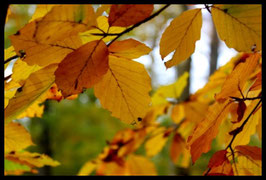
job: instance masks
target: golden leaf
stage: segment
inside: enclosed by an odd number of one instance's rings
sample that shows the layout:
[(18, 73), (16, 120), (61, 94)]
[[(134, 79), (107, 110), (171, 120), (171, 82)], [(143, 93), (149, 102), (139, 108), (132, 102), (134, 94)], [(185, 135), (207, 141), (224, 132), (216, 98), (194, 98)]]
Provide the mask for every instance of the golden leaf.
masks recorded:
[(144, 44), (137, 41), (133, 39), (125, 39), (127, 40), (117, 41), (116, 41), (109, 46), (108, 49), (111, 55), (121, 57), (132, 59), (135, 59), (147, 54), (152, 50)]
[(52, 64), (50, 65), (45, 67), (31, 74), (27, 80), (26, 80), (24, 85), (18, 90), (13, 98), (9, 100), (9, 103), (5, 110), (5, 121), (6, 123), (12, 120), (17, 116), (23, 111), (28, 108), (31, 104), (39, 98), (53, 85), (55, 77), (54, 76), (54, 72), (58, 65), (59, 64)]
[(173, 51), (175, 51), (174, 55), (170, 61), (165, 62), (165, 66), (168, 68), (178, 64), (183, 61), (189, 58), (192, 53), (193, 53), (195, 49), (195, 45), (196, 41), (200, 39), (201, 30), (202, 22), (202, 16), (201, 9), (195, 8), (197, 9), (188, 10), (184, 12), (179, 16), (174, 19), (166, 29), (163, 34), (160, 43), (160, 54), (162, 59), (164, 59), (167, 55)]
[(29, 146), (34, 145), (34, 144), (32, 141), (31, 136), (27, 130), (19, 123), (10, 122), (10, 123), (5, 124), (4, 128), (5, 130), (4, 140), (5, 142), (5, 153), (8, 153), (12, 151), (19, 151)]
[(102, 106), (112, 112), (112, 116), (119, 118), (122, 121), (126, 123), (135, 124), (139, 123), (143, 118), (148, 110), (150, 102), (149, 92), (151, 89), (151, 82), (150, 78), (143, 65), (137, 62), (128, 59), (109, 56), (109, 70), (104, 76), (101, 81), (94, 86), (94, 91), (95, 95), (100, 101)]
[(258, 51), (261, 50), (262, 26), (261, 21), (262, 23), (261, 6), (256, 4), (246, 5), (240, 4), (242, 5), (225, 4), (227, 5), (216, 5), (212, 6), (211, 12), (214, 23), (220, 39), (224, 41), (229, 48), (233, 48), (240, 52), (250, 52), (254, 49)]

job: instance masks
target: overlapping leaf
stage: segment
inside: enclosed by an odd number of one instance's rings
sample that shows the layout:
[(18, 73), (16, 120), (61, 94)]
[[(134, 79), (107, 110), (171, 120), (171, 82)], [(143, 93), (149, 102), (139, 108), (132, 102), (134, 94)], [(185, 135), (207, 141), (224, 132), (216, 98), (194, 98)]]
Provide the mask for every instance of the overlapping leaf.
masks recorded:
[(170, 53), (174, 51), (175, 51), (174, 55), (170, 61), (165, 62), (165, 66), (168, 68), (178, 64), (183, 61), (189, 58), (192, 53), (193, 53), (195, 49), (195, 45), (196, 41), (200, 39), (200, 35), (202, 23), (202, 16), (201, 9), (195, 9), (189, 10), (184, 12), (173, 20), (164, 32), (160, 41), (160, 54), (162, 59), (163, 59)]
[(150, 5), (146, 4), (113, 4), (111, 7), (109, 15), (108, 20), (110, 26), (120, 26), (125, 27), (136, 24), (137, 23), (143, 20), (148, 17), (149, 17), (153, 10), (153, 6), (151, 3)]
[(219, 36), (221, 40), (225, 41), (226, 45), (230, 48), (233, 48), (240, 52), (250, 52), (254, 49), (259, 51), (261, 48), (262, 26), (261, 5), (257, 4), (245, 5), (237, 5), (231, 4), (229, 5), (216, 5), (212, 6), (211, 12), (214, 23)]
[(55, 77), (54, 76), (54, 72), (56, 69), (58, 65), (56, 64), (52, 64), (39, 70), (31, 74), (27, 80), (26, 80), (24, 85), (18, 90), (17, 91), (15, 95), (16, 96), (11, 99), (10, 99), (9, 103), (5, 110), (5, 122), (8, 122), (16, 117), (20, 113), (26, 109), (35, 101), (39, 98), (53, 85)]
[(107, 47), (104, 42), (100, 40), (101, 41), (95, 40), (97, 41), (92, 41), (82, 46), (73, 52), (67, 55), (63, 61), (59, 64), (58, 68), (55, 72), (55, 81), (58, 87), (62, 92), (63, 96), (65, 97), (83, 92), (84, 89), (90, 88), (94, 85), (101, 80), (102, 76), (107, 72), (108, 68), (108, 51)]
[(104, 76), (101, 81), (94, 86), (94, 91), (95, 95), (100, 101), (102, 106), (112, 112), (112, 116), (119, 118), (123, 122), (131, 124), (136, 124), (140, 122), (143, 118), (148, 110), (150, 102), (149, 92), (151, 89), (151, 82), (150, 78), (145, 69), (143, 65), (137, 62), (128, 59), (115, 57), (116, 56), (109, 56), (109, 70)]
[(57, 63), (63, 60), (64, 57), (82, 45), (80, 38), (77, 35), (69, 37), (68, 36), (64, 36), (65, 38), (58, 41), (50, 42), (46, 41), (42, 42), (37, 41), (35, 36), (35, 32), (38, 27), (37, 23), (36, 21), (32, 21), (32, 22), (28, 24), (21, 29), (15, 34), (11, 36), (10, 37), (11, 42), (14, 47), (16, 54), (20, 55), (24, 52), (26, 56), (22, 59), (29, 65), (33, 65), (46, 66), (53, 63)]

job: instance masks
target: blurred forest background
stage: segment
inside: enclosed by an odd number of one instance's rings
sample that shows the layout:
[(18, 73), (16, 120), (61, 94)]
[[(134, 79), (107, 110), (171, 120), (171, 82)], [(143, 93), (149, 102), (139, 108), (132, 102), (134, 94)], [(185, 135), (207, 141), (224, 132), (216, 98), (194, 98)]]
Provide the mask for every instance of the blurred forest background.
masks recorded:
[[(110, 113), (106, 110), (101, 108), (100, 104), (93, 94), (93, 89), (88, 89), (84, 93), (80, 94), (78, 98), (74, 100), (50, 101), (45, 102), (45, 111), (42, 118), (26, 118), (17, 120), (25, 126), (31, 134), (34, 142), (37, 146), (30, 146), (28, 150), (46, 154), (61, 163), (61, 165), (53, 168), (47, 166), (39, 170), (39, 175), (76, 175), (84, 163), (97, 157), (110, 140), (114, 137), (115, 133), (130, 126), (123, 123), (119, 120), (110, 116)], [(142, 41), (154, 50), (149, 55), (137, 60), (145, 65), (152, 79), (153, 91), (151, 94), (160, 86), (172, 83), (181, 75), (186, 71), (190, 72), (190, 79), (188, 85), (184, 91), (181, 99), (184, 100), (192, 93), (203, 86), (208, 80), (209, 75), (213, 73), (218, 67), (226, 63), (232, 57), (237, 53), (233, 50), (228, 48), (218, 39), (211, 20), (211, 16), (204, 8), (203, 17), (203, 26), (201, 36), (201, 40), (197, 42), (195, 52), (189, 60), (185, 61), (178, 66), (166, 70), (161, 59), (160, 59), (158, 46), (162, 33), (169, 24), (171, 20), (189, 8), (196, 8), (193, 6), (188, 6), (182, 5), (172, 5), (157, 17), (135, 29), (121, 38), (124, 39), (130, 37)], [(201, 175), (206, 168), (210, 156), (217, 150), (215, 141), (214, 140), (212, 151), (204, 155), (192, 166), (187, 169), (183, 169), (175, 166), (171, 161), (169, 155), (169, 142), (159, 154), (152, 158), (157, 168), (158, 175)], [(8, 48), (11, 44), (8, 36), (14, 34), (28, 22), (35, 10), (36, 5), (10, 5), (11, 14), (9, 15), (9, 19), (5, 26), (5, 48)], [(12, 73), (11, 69), (14, 62), (11, 62), (5, 73), (5, 77)], [(161, 123), (167, 123), (171, 117), (166, 115), (160, 118)], [(154, 5), (154, 11), (155, 11), (164, 5)], [(144, 153), (144, 148), (139, 148), (138, 153)], [(252, 142), (257, 143), (254, 137)], [(96, 8), (100, 5), (93, 5)]]

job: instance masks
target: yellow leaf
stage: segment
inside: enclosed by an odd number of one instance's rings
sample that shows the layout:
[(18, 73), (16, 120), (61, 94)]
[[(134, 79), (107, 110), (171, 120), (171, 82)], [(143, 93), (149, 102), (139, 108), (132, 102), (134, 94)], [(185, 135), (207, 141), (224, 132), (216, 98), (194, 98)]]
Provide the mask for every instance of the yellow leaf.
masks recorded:
[(178, 99), (182, 93), (187, 84), (187, 80), (189, 76), (189, 73), (187, 72), (185, 72), (182, 76), (178, 78), (178, 79), (175, 83), (165, 86), (163, 86), (159, 87), (157, 91), (153, 94), (152, 99), (152, 104), (153, 106), (158, 105), (164, 104), (168, 102), (167, 98), (169, 98)]
[(216, 5), (212, 6), (211, 12), (214, 23), (219, 36), (221, 40), (225, 41), (226, 45), (230, 48), (233, 48), (240, 52), (251, 52), (255, 44), (256, 46), (255, 50), (261, 50), (262, 30), (261, 31), (262, 24), (261, 5), (257, 4), (245, 5), (241, 4), (237, 5)]
[(36, 64), (40, 66), (46, 66), (53, 63), (57, 63), (63, 60), (64, 57), (68, 54), (76, 49), (82, 45), (81, 41), (78, 35), (69, 37), (67, 36), (62, 40), (49, 43), (48, 41), (42, 42), (42, 43), (36, 40), (35, 33), (36, 30), (38, 25), (36, 21), (32, 21), (32, 22), (28, 24), (21, 29), (15, 34), (9, 37), (13, 46), (14, 46), (16, 53), (16, 54), (20, 55), (21, 51), (25, 53), (25, 57), (22, 59), (29, 65), (34, 65)]
[(27, 165), (31, 167), (38, 167), (38, 168), (42, 167), (46, 165), (53, 166), (57, 166), (61, 164), (59, 162), (54, 160), (48, 156), (44, 154), (34, 153), (36, 152), (31, 153), (31, 152), (24, 151), (22, 152), (18, 152), (10, 153), (5, 155), (5, 158), (11, 161), (13, 161), (22, 164)]
[(133, 39), (125, 39), (127, 40), (117, 41), (116, 41), (109, 46), (108, 49), (110, 53), (111, 54), (115, 56), (127, 58), (131, 59), (135, 59), (147, 54), (152, 50), (144, 44), (140, 42)]
[(237, 64), (230, 75), (228, 75), (222, 87), (221, 92), (214, 96), (217, 101), (224, 101), (232, 96), (235, 97), (241, 97), (240, 89), (243, 93), (243, 90), (242, 90), (246, 82), (250, 76), (254, 71), (257, 65), (258, 65), (258, 61), (261, 55), (258, 53), (254, 53), (256, 54), (250, 54), (250, 56), (245, 59)]
[(17, 90), (17, 89), (21, 87), (21, 85), (16, 82), (12, 80), (7, 83), (5, 83), (4, 96), (4, 107), (5, 109), (8, 104), (10, 99), (13, 98), (13, 97), (15, 94)]
[(160, 54), (162, 59), (163, 59), (170, 53), (175, 50), (175, 52), (171, 60), (166, 62), (165, 61), (165, 66), (168, 68), (178, 64), (183, 61), (189, 58), (192, 53), (193, 53), (195, 49), (195, 45), (196, 41), (200, 39), (201, 30), (202, 22), (202, 16), (201, 9), (195, 8), (197, 9), (188, 10), (184, 12), (179, 16), (174, 19), (166, 29), (163, 34), (160, 43)]
[(38, 4), (33, 15), (32, 16), (31, 20), (28, 22), (30, 22), (44, 16), (45, 15), (56, 5), (52, 4)]
[[(99, 16), (97, 19), (97, 24), (98, 28), (93, 29), (83, 32), (79, 33), (81, 39), (83, 44), (94, 40), (99, 40), (104, 36), (95, 35), (93, 34), (113, 33), (120, 33), (126, 29), (123, 27), (115, 27), (117, 26), (110, 27), (108, 23), (108, 18), (104, 16)], [(105, 42), (106, 42), (110, 41), (116, 37), (117, 36), (111, 35), (113, 36), (107, 36), (102, 40)]]
[(168, 109), (170, 106), (170, 104), (161, 104), (163, 105), (151, 106), (149, 109), (142, 121), (144, 126), (148, 126), (154, 123), (156, 123), (156, 118), (160, 115), (166, 114)]
[(128, 167), (129, 175), (138, 175), (136, 176), (145, 175), (157, 175), (156, 169), (154, 164), (146, 157), (138, 155), (130, 154), (132, 155), (129, 155), (126, 162)]
[(150, 134), (150, 138), (146, 141), (145, 146), (146, 154), (148, 157), (152, 157), (159, 153), (161, 151), (165, 144), (168, 139), (168, 136), (165, 136), (166, 128), (164, 127), (160, 127), (156, 129)]
[(127, 59), (109, 56), (109, 70), (104, 76), (101, 81), (94, 86), (94, 91), (95, 95), (100, 101), (102, 106), (112, 112), (112, 116), (119, 118), (123, 122), (131, 124), (136, 124), (140, 122), (143, 118), (148, 110), (150, 102), (149, 92), (151, 89), (151, 81), (149, 76), (143, 65), (137, 62)]
[[(4, 60), (6, 60), (11, 57), (16, 55), (15, 50), (14, 52), (14, 47), (12, 46), (8, 47), (10, 48), (4, 49)], [(4, 69), (6, 69), (6, 68), (9, 64), (10, 62), (4, 64)]]
[(83, 176), (90, 175), (95, 168), (96, 168), (96, 164), (90, 161), (89, 161), (85, 163), (79, 171), (78, 174), (79, 176)]
[(8, 122), (12, 120), (23, 111), (28, 108), (31, 104), (43, 95), (53, 84), (55, 79), (54, 75), (54, 71), (55, 71), (58, 65), (59, 64), (52, 64), (50, 65), (45, 67), (31, 74), (22, 87), (18, 90), (17, 91), (15, 95), (16, 96), (11, 99), (10, 99), (9, 103), (5, 110), (5, 122)]
[(96, 19), (94, 11), (92, 5), (84, 5), (62, 5), (53, 7), (43, 18), (39, 20), (37, 18), (37, 27), (34, 33), (34, 36), (37, 41), (41, 43), (52, 43), (66, 38), (77, 34), (95, 27), (96, 25)]
[(17, 82), (21, 85), (25, 84), (24, 83), (24, 79), (25, 81), (29, 76), (32, 73), (40, 69), (41, 69), (41, 67), (37, 65), (34, 65), (30, 66), (25, 62), (24, 62), (20, 59), (18, 59), (14, 64), (13, 66), (12, 73), (11, 77), (13, 81)]
[[(254, 114), (253, 114), (245, 125), (242, 131), (238, 134), (237, 135), (234, 140), (232, 144), (232, 147), (234, 147), (237, 145), (244, 145), (248, 144), (250, 140), (250, 136), (256, 133), (256, 127), (259, 122), (259, 116), (261, 116), (260, 111), (258, 111)], [(243, 119), (241, 122), (245, 120), (249, 115), (255, 107), (258, 104), (259, 100), (253, 100), (247, 107), (244, 114)], [(239, 123), (235, 123), (232, 127), (231, 131), (232, 130), (233, 130), (240, 126)], [(229, 141), (228, 142), (229, 144)]]
[(36, 101), (20, 114), (15, 118), (20, 119), (26, 117), (40, 117), (38, 118), (42, 117), (44, 109), (44, 105), (40, 105), (38, 104), (43, 102), (43, 101), (38, 100)]
[(31, 136), (27, 130), (19, 123), (9, 122), (11, 123), (5, 124), (4, 129), (5, 135), (4, 139), (5, 143), (5, 153), (8, 153), (12, 151), (19, 151), (29, 146), (34, 145), (34, 144), (32, 141)]

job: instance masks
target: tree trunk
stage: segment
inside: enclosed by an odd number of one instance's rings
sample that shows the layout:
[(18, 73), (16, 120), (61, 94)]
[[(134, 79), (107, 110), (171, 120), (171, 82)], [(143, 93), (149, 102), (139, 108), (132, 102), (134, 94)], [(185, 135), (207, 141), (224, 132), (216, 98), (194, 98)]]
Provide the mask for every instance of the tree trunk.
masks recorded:
[(212, 21), (212, 27), (211, 44), (210, 61), (210, 67), (209, 76), (213, 74), (215, 71), (217, 67), (218, 51), (219, 40), (216, 32), (215, 27)]

